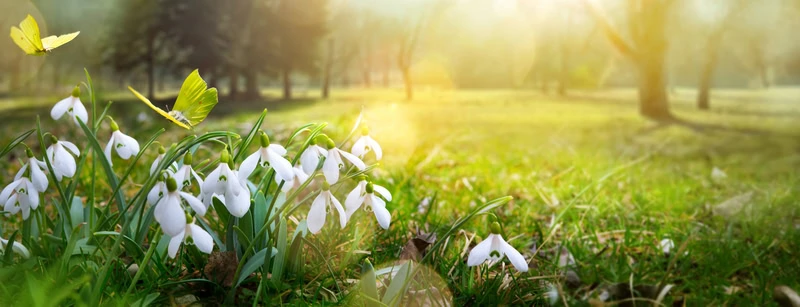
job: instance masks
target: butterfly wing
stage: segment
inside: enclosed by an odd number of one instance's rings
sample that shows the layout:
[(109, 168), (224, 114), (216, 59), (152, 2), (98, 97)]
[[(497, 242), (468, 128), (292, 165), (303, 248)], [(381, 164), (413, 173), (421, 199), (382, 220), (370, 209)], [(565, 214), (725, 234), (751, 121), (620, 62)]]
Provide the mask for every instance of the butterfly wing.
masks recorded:
[(36, 48), (33, 43), (30, 42), (25, 36), (21, 29), (12, 26), (11, 30), (10, 35), (13, 40), (26, 54), (31, 55), (42, 55), (45, 53), (40, 53)]
[(29, 55), (44, 55), (45, 53), (40, 36), (38, 25), (35, 20), (31, 15), (28, 15), (20, 24), (20, 28), (12, 27), (10, 34), (15, 43)]
[(80, 31), (72, 33), (58, 36), (50, 36), (42, 39), (42, 45), (45, 51), (49, 51), (53, 49), (63, 45), (71, 41), (78, 36)]
[(168, 113), (152, 104), (148, 99), (138, 92), (129, 86), (129, 90), (139, 99), (151, 108), (164, 117), (168, 119), (177, 125), (186, 129), (191, 129), (191, 128)]
[(200, 76), (198, 70), (194, 70), (186, 79), (183, 84), (180, 91), (176, 102), (173, 108), (174, 111), (179, 111), (189, 122), (191, 126), (195, 126), (204, 120), (218, 102), (217, 90), (214, 88), (208, 89), (207, 84)]

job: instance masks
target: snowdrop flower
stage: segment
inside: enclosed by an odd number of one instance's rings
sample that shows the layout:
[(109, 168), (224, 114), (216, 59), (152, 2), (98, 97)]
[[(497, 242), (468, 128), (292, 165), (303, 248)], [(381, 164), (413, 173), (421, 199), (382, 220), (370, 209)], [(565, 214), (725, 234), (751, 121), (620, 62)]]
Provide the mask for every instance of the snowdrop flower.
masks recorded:
[(77, 125), (79, 125), (78, 120), (79, 118), (83, 123), (88, 125), (88, 115), (87, 111), (80, 100), (80, 89), (77, 85), (73, 90), (71, 96), (59, 101), (51, 110), (51, 116), (54, 120), (58, 120), (65, 114), (69, 114), (69, 115)]
[(362, 136), (356, 141), (351, 149), (351, 153), (357, 157), (362, 158), (370, 151), (374, 151), (376, 160), (381, 160), (382, 156), (382, 150), (379, 144), (373, 139), (369, 135), (369, 129), (365, 125), (362, 129)]
[(473, 247), (469, 254), (467, 262), (468, 266), (476, 266), (488, 260), (493, 263), (500, 260), (505, 256), (507, 256), (516, 269), (521, 272), (528, 272), (528, 265), (526, 261), (519, 251), (518, 251), (505, 241), (500, 234), (500, 227), (499, 223), (495, 222), (491, 225), (491, 233), (485, 240)]
[(246, 178), (241, 178), (238, 173), (230, 168), (230, 155), (226, 148), (221, 154), (220, 161), (218, 167), (207, 176), (202, 185), (203, 202), (206, 207), (209, 207), (214, 196), (221, 200), (231, 214), (237, 217), (242, 217), (249, 210), (250, 204), (250, 191), (246, 184)]
[(327, 153), (322, 169), (324, 176), (329, 184), (334, 184), (338, 182), (340, 169), (344, 166), (343, 157), (349, 161), (360, 170), (366, 169), (366, 165), (357, 157), (347, 152), (341, 150), (335, 147), (335, 143), (331, 139), (326, 137)]
[(255, 152), (246, 158), (242, 163), (239, 170), (240, 177), (246, 179), (251, 175), (257, 166), (266, 167), (270, 167), (274, 169), (277, 177), (283, 180), (287, 181), (291, 180), (294, 175), (291, 163), (283, 157), (287, 152), (285, 148), (278, 144), (271, 144), (267, 135), (262, 130), (260, 138), (260, 143), (261, 147)]
[(319, 164), (320, 158), (327, 155), (327, 150), (326, 150), (317, 144), (317, 138), (311, 140), (310, 144), (302, 154), (300, 159), (303, 170), (306, 174), (312, 174), (317, 168)]
[[(13, 251), (21, 256), (26, 259), (30, 258), (30, 253), (28, 249), (20, 243), (16, 242), (11, 242), (11, 246)], [(8, 246), (9, 240), (4, 239), (0, 237), (0, 246), (4, 251), (7, 246)]]
[(73, 155), (77, 157), (80, 156), (80, 152), (76, 145), (67, 141), (59, 141), (56, 137), (52, 136), (52, 143), (46, 150), (47, 157), (50, 161), (55, 176), (58, 181), (61, 181), (63, 177), (72, 178), (76, 171), (76, 162)]
[(19, 179), (29, 170), (29, 178), (38, 192), (45, 192), (49, 183), (48, 177), (44, 174), (45, 163), (35, 158), (35, 157), (31, 149), (26, 147), (26, 154), (28, 161), (18, 172), (15, 176), (15, 180)]
[(156, 182), (156, 183), (153, 187), (148, 193), (147, 198), (147, 202), (152, 205), (156, 205), (163, 196), (167, 194), (167, 188), (166, 183), (163, 178)]
[(157, 171), (158, 166), (164, 158), (165, 156), (166, 150), (163, 146), (159, 146), (158, 151), (158, 155), (155, 159), (151, 165), (150, 169), (149, 174), (152, 175)]
[(665, 238), (660, 241), (659, 246), (665, 255), (669, 255), (672, 249), (674, 249), (675, 245), (673, 241), (669, 238)]
[(112, 135), (104, 151), (106, 157), (109, 163), (112, 164), (111, 154), (112, 146), (115, 150), (121, 159), (127, 160), (138, 153), (140, 148), (139, 143), (133, 138), (119, 131), (119, 128), (117, 124), (114, 120), (109, 118), (112, 131)]
[[(293, 172), (293, 176), (290, 179), (286, 180), (281, 190), (285, 193), (290, 191), (290, 190), (299, 188), (301, 185), (309, 179), (309, 175), (303, 171), (302, 166), (299, 165), (292, 168)], [(276, 176), (275, 179), (276, 183), (280, 184), (281, 179)]]
[(170, 258), (175, 258), (180, 247), (189, 237), (191, 237), (195, 246), (202, 252), (208, 254), (212, 252), (214, 244), (213, 240), (209, 233), (202, 228), (196, 225), (193, 222), (186, 225), (185, 228), (176, 235), (171, 237), (168, 248), (168, 253)]
[(203, 184), (203, 180), (193, 169), (191, 165), (192, 163), (192, 153), (188, 152), (184, 154), (183, 165), (175, 172), (174, 177), (179, 184), (180, 188), (185, 188), (191, 186), (192, 180), (193, 178), (202, 188)]
[(358, 184), (348, 195), (345, 201), (347, 217), (349, 219), (362, 204), (366, 204), (366, 207), (372, 209), (379, 224), (384, 229), (388, 229), (391, 221), (391, 214), (386, 208), (386, 202), (375, 194), (375, 192), (390, 202), (392, 197), (388, 190), (382, 187), (366, 181), (365, 177), (361, 177)]
[(166, 180), (167, 194), (160, 199), (157, 204), (154, 213), (155, 219), (161, 226), (165, 234), (171, 237), (175, 237), (185, 230), (187, 222), (186, 214), (181, 204), (182, 200), (186, 201), (189, 205), (198, 215), (203, 216), (206, 212), (206, 208), (200, 200), (188, 193), (179, 191), (176, 179), (171, 177)]
[(30, 148), (26, 148), (26, 154), (29, 160), (16, 174), (13, 182), (6, 186), (0, 193), (0, 202), (3, 206), (3, 210), (11, 214), (15, 214), (21, 211), (23, 219), (27, 220), (30, 214), (30, 209), (37, 210), (39, 203), (39, 193), (46, 191), (48, 184), (48, 180), (41, 168), (41, 164), (34, 156)]
[(329, 207), (333, 207), (338, 212), (340, 225), (341, 228), (346, 227), (347, 219), (345, 211), (341, 204), (330, 191), (330, 185), (326, 182), (323, 181), (322, 186), (322, 190), (313, 202), (309, 211), (307, 218), (308, 230), (315, 234), (319, 233), (323, 226), (326, 220), (327, 212)]

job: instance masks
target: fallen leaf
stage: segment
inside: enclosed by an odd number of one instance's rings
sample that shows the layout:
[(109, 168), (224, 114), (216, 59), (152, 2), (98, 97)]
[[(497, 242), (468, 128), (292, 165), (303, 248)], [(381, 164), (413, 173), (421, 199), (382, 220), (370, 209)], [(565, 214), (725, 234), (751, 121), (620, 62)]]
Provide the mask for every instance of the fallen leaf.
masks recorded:
[(204, 268), (205, 275), (209, 277), (210, 279), (227, 287), (231, 287), (233, 284), (233, 279), (239, 262), (237, 258), (236, 253), (232, 251), (224, 252), (215, 251), (209, 255), (208, 262)]
[(713, 214), (719, 216), (728, 218), (733, 216), (739, 213), (750, 201), (752, 199), (753, 193), (751, 190), (750, 192), (744, 193), (729, 199), (717, 205), (713, 209)]
[(428, 247), (435, 242), (437, 237), (436, 233), (425, 233), (418, 230), (416, 236), (408, 241), (404, 247), (400, 255), (400, 260), (413, 260), (419, 262), (424, 256)]
[(786, 286), (779, 286), (774, 289), (773, 296), (774, 300), (777, 302), (779, 306), (784, 307), (800, 307), (800, 295), (792, 289)]

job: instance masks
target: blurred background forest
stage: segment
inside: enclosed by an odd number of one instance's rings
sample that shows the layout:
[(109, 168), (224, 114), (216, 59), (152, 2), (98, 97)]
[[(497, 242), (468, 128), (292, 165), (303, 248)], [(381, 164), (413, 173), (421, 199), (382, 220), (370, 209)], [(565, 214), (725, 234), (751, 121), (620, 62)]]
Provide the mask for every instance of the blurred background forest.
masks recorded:
[[(800, 28), (800, 0), (329, 0), (33, 0), (13, 0), (0, 3), (0, 25), (8, 30), (30, 13), (39, 20), (44, 35), (81, 31), (81, 35), (72, 43), (45, 57), (27, 57), (8, 39), (0, 40), (0, 96), (67, 93), (80, 77), (83, 67), (88, 68), (106, 91), (122, 90), (130, 84), (153, 97), (166, 98), (192, 69), (198, 68), (206, 80), (221, 91), (225, 101), (255, 101), (268, 98), (290, 99), (301, 95), (326, 98), (336, 88), (394, 88), (403, 94), (396, 98), (413, 99), (415, 89), (535, 89), (560, 95), (576, 91), (615, 87), (638, 87), (641, 113), (652, 118), (670, 118), (669, 91), (681, 87), (696, 88), (697, 108), (709, 109), (711, 89), (723, 87), (757, 89), (800, 84), (800, 42), (795, 31)], [(278, 89), (279, 97), (263, 97), (266, 88)]]

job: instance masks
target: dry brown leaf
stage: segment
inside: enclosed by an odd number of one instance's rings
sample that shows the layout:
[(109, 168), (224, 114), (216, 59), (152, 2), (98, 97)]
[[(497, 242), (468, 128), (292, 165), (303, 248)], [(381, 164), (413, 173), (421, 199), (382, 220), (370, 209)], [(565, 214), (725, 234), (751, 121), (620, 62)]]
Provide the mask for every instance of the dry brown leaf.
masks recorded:
[(753, 195), (752, 191), (735, 196), (717, 205), (713, 209), (713, 214), (721, 217), (729, 218), (737, 214), (743, 210), (746, 205), (750, 203)]
[(419, 262), (424, 256), (428, 247), (436, 241), (436, 233), (425, 233), (418, 230), (416, 236), (408, 241), (404, 247), (400, 255), (400, 260), (413, 260)]
[(239, 262), (237, 258), (236, 253), (232, 251), (224, 252), (215, 251), (209, 255), (208, 262), (204, 268), (205, 275), (209, 277), (211, 280), (223, 285), (230, 288), (233, 284), (233, 279)]

